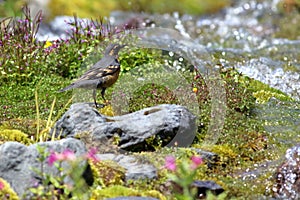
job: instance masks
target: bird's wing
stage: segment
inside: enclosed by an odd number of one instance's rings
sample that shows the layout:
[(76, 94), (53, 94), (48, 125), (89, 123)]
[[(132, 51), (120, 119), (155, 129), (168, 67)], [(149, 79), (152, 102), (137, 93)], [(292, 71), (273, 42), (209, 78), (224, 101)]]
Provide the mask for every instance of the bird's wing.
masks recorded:
[(81, 88), (92, 89), (96, 89), (99, 84), (103, 84), (100, 82), (104, 82), (106, 80), (105, 77), (112, 76), (119, 70), (120, 66), (119, 62), (115, 59), (112, 61), (105, 67), (96, 67), (95, 65), (93, 66), (80, 77), (78, 79), (68, 86), (60, 90), (60, 92), (61, 92), (75, 88)]
[[(118, 55), (117, 55), (120, 49), (119, 48), (117, 49), (111, 49), (113, 47), (117, 45), (111, 45), (111, 47), (109, 47), (109, 48), (105, 50), (104, 55), (99, 61), (94, 64), (91, 68), (106, 68), (108, 66), (113, 65), (119, 62), (116, 60), (118, 59)], [(109, 49), (111, 50), (109, 52), (108, 49)]]
[(115, 61), (108, 66), (104, 68), (91, 67), (90, 69), (83, 74), (80, 78), (75, 81), (76, 82), (84, 80), (98, 80), (108, 75), (112, 75), (118, 71), (120, 67), (120, 64), (116, 61)]
[(112, 65), (114, 63), (115, 59), (114, 57), (108, 56), (106, 57), (104, 57), (92, 66), (90, 69), (95, 68), (106, 68), (108, 66)]

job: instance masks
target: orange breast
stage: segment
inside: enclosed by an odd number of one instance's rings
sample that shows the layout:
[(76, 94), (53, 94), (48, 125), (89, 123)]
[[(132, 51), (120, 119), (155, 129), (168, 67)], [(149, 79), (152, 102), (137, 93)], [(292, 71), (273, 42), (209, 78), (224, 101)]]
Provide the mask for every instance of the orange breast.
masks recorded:
[(103, 77), (104, 80), (102, 85), (101, 86), (101, 87), (106, 88), (112, 86), (117, 80), (119, 76), (120, 70), (117, 70), (114, 74), (105, 76), (106, 77)]

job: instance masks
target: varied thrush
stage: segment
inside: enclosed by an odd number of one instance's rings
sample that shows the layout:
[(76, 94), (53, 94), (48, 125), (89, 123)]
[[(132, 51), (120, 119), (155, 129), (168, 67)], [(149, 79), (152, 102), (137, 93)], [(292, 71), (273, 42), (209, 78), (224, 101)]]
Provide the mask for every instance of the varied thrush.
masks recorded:
[(68, 86), (58, 91), (61, 92), (66, 91), (74, 88), (78, 88), (93, 89), (93, 97), (96, 108), (98, 108), (98, 105), (96, 101), (96, 90), (101, 88), (101, 94), (104, 101), (106, 101), (104, 96), (106, 88), (112, 86), (117, 80), (119, 76), (120, 70), (120, 64), (118, 60), (118, 51), (126, 45), (114, 44), (109, 44), (105, 51), (103, 58), (100, 60), (75, 81)]

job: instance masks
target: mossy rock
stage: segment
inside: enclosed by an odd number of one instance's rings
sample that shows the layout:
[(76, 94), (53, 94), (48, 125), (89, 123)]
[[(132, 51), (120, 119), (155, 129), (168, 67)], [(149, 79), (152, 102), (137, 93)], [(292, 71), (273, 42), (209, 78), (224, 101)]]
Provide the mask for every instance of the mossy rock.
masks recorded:
[(93, 173), (94, 178), (95, 180), (95, 184), (106, 186), (114, 185), (123, 184), (123, 183), (125, 179), (125, 169), (123, 168), (115, 162), (114, 161), (104, 160), (106, 161), (94, 162), (90, 161), (89, 163), (90, 163)]
[(1, 177), (0, 180), (0, 199), (11, 200), (19, 200), (19, 198), (17, 194), (15, 192), (11, 187), (9, 183), (3, 179)]
[(5, 129), (1, 130), (1, 127), (0, 130), (0, 144), (1, 144), (8, 141), (13, 141), (18, 142), (23, 144), (28, 145), (33, 143), (34, 142), (27, 137), (29, 136), (19, 130), (15, 130)]
[(143, 191), (137, 190), (130, 188), (125, 187), (120, 185), (116, 185), (106, 188), (93, 190), (91, 199), (95, 199), (110, 198), (124, 196), (134, 196), (151, 197), (156, 198), (161, 200), (165, 200), (168, 199), (159, 192), (155, 190), (151, 190)]

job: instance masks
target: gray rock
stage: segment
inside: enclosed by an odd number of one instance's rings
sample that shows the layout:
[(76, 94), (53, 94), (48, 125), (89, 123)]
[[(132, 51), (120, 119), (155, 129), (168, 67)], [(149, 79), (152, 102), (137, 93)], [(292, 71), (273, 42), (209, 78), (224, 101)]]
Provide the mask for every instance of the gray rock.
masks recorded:
[[(191, 187), (196, 189), (196, 193), (194, 199), (206, 199), (207, 193), (209, 190), (212, 194), (217, 195), (218, 195), (225, 191), (224, 190), (224, 189), (214, 181), (208, 180), (203, 181), (201, 180), (196, 180), (192, 182), (190, 186)], [(173, 193), (183, 194), (183, 188), (177, 183), (173, 181), (170, 181), (166, 183), (169, 184), (170, 182), (170, 186), (172, 186)]]
[[(68, 149), (74, 152), (76, 156), (86, 153), (86, 149), (84, 144), (80, 141), (75, 139), (70, 138), (68, 139), (64, 139), (59, 141), (39, 143), (30, 146), (26, 146), (22, 144), (15, 142), (6, 142), (0, 146), (0, 177), (4, 179), (9, 183), (19, 196), (22, 196), (27, 189), (35, 186), (40, 183), (42, 177), (35, 172), (34, 173), (34, 169), (41, 170), (41, 162), (37, 160), (40, 156), (36, 146), (45, 147), (45, 150), (48, 151), (52, 150), (56, 152), (61, 152)], [(43, 163), (43, 167), (45, 174), (58, 175), (58, 169), (54, 166), (49, 166), (46, 159)], [(61, 166), (65, 169), (68, 169), (69, 165), (64, 161)], [(87, 176), (90, 180), (85, 179), (88, 184), (91, 184), (93, 181), (91, 176)], [(84, 165), (85, 161), (80, 164)]]
[[(97, 110), (84, 103), (78, 103), (72, 105), (68, 111), (56, 123), (50, 134), (52, 134), (55, 130), (56, 135), (61, 134), (62, 137), (73, 137), (77, 134), (85, 132), (89, 132), (93, 142), (102, 141), (116, 136), (120, 139), (118, 145), (122, 150), (141, 151), (154, 150), (154, 145), (169, 146), (178, 146), (185, 147), (191, 144), (195, 136), (196, 131), (195, 116), (186, 108), (182, 106), (176, 105), (165, 104), (143, 109), (139, 111), (121, 116), (109, 117), (99, 114)], [(150, 138), (150, 143), (146, 140)]]
[(76, 133), (79, 133), (87, 131), (88, 132), (93, 132), (99, 124), (106, 122), (106, 118), (98, 113), (98, 111), (87, 104), (79, 103), (75, 103), (77, 104), (72, 104), (70, 108), (62, 117), (62, 118), (57, 121), (54, 127), (51, 131), (50, 135), (52, 135), (54, 130), (55, 132), (56, 137), (57, 136), (61, 135), (61, 137), (70, 137), (75, 136)]
[(225, 191), (224, 190), (222, 187), (215, 182), (213, 181), (203, 181), (197, 180), (193, 182), (191, 186), (197, 188), (197, 197), (202, 197), (202, 198), (206, 196), (207, 191), (211, 191), (213, 193), (211, 194), (218, 195)]
[(199, 149), (195, 148), (191, 148), (191, 150), (193, 150), (199, 154), (200, 154), (201, 157), (205, 162), (208, 168), (211, 169), (220, 162), (220, 156), (213, 152), (206, 151)]
[(110, 160), (114, 161), (124, 168), (125, 170), (126, 168), (125, 179), (128, 180), (135, 180), (148, 178), (149, 179), (157, 178), (157, 169), (152, 165), (144, 163), (139, 162), (137, 159), (132, 156), (123, 155), (123, 154), (118, 155), (112, 154), (97, 154), (97, 157), (101, 160)]
[(300, 199), (300, 146), (298, 143), (298, 145), (292, 148), (288, 149), (285, 156), (285, 160), (283, 162), (278, 168), (275, 174), (275, 177), (276, 181), (273, 187), (274, 196), (279, 199)]

